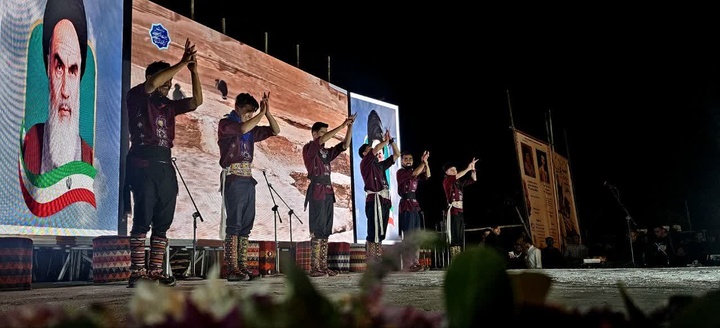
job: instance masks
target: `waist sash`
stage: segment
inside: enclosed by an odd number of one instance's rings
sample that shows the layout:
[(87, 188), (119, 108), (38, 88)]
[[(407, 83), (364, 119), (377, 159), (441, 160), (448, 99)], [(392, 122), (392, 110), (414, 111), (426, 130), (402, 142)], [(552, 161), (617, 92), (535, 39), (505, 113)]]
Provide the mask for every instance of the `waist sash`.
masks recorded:
[(375, 236), (374, 240), (375, 244), (380, 242), (379, 235), (385, 235), (383, 223), (382, 212), (382, 205), (380, 199), (380, 197), (387, 199), (390, 199), (389, 191), (388, 189), (384, 189), (380, 191), (366, 191), (366, 196), (374, 195), (375, 208), (374, 209), (374, 217), (373, 219), (375, 223), (374, 225), (375, 227), (374, 232)]
[(446, 215), (446, 219), (447, 239), (449, 244), (452, 240), (451, 233), (452, 230), (451, 225), (451, 213), (452, 208), (464, 209), (463, 208), (463, 202), (461, 201), (454, 201), (448, 204), (448, 206)]
[(251, 177), (252, 175), (252, 163), (250, 162), (240, 162), (238, 163), (233, 163), (224, 170), (226, 170), (228, 175), (234, 175), (244, 177)]
[(313, 195), (314, 185), (316, 184), (327, 185), (331, 185), (331, 180), (329, 175), (325, 176), (316, 176), (310, 177), (310, 183), (308, 186), (304, 203), (304, 210), (306, 210), (309, 202)]

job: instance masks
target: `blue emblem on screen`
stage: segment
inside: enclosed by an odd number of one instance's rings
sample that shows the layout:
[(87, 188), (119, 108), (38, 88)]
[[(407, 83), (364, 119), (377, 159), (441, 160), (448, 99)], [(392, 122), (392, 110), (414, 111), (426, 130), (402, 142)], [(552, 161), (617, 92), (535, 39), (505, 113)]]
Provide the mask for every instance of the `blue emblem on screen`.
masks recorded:
[(153, 24), (149, 31), (150, 36), (153, 44), (159, 49), (164, 50), (162, 49), (167, 49), (170, 43), (170, 39), (168, 31), (162, 24)]

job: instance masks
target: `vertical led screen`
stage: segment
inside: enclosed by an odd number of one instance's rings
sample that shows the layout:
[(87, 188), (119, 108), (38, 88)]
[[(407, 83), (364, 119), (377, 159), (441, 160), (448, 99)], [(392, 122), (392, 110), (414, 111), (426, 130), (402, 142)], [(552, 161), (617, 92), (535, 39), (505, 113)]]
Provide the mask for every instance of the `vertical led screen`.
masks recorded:
[[(382, 141), (384, 133), (388, 130), (391, 136), (396, 139), (397, 145), (401, 146), (400, 138), (398, 106), (350, 92), (350, 109), (353, 113), (357, 113), (357, 117), (353, 126), (352, 143), (353, 169), (353, 194), (355, 204), (356, 232), (356, 241), (363, 244), (368, 238), (375, 240), (374, 232), (368, 232), (367, 225), (368, 216), (366, 214), (366, 194), (360, 168), (361, 158), (358, 152), (360, 146), (367, 143), (373, 147)], [(400, 166), (399, 158), (384, 172), (389, 189), (389, 195), (392, 205), (385, 238), (385, 243), (393, 243), (400, 240), (399, 233), (398, 205), (399, 197), (397, 190), (397, 171)], [(379, 162), (393, 156), (392, 147), (388, 145), (376, 154)]]
[[(255, 143), (251, 175), (256, 181), (256, 219), (249, 237), (254, 240), (274, 240), (277, 228), (277, 240), (286, 241), (292, 237), (293, 241), (309, 240), (308, 213), (303, 207), (309, 181), (302, 157), (302, 147), (312, 139), (310, 128), (316, 121), (325, 122), (332, 128), (341, 125), (348, 116), (348, 97), (346, 91), (258, 50), (146, 0), (135, 0), (133, 6), (130, 87), (144, 83), (146, 66), (159, 59), (174, 64), (180, 60), (186, 39), (195, 44), (198, 69), (203, 91), (203, 104), (194, 111), (175, 117), (175, 136), (172, 154), (180, 174), (178, 178), (179, 190), (174, 221), (167, 235), (172, 239), (191, 239), (193, 235), (193, 215), (196, 211), (190, 199), (191, 194), (205, 222), (198, 222), (197, 239), (218, 239), (222, 236), (220, 178), (222, 168), (219, 163), (218, 121), (233, 111), (237, 94), (248, 93), (259, 102), (265, 93), (271, 94), (270, 111), (280, 126), (280, 134)], [(332, 162), (332, 179), (336, 195), (333, 232), (329, 241), (352, 241), (354, 229), (351, 208), (350, 183), (350, 158), (347, 150)], [(174, 76), (168, 98), (175, 100), (193, 96), (189, 69), (182, 69)], [(344, 128), (326, 146), (332, 146), (341, 141), (345, 133)], [(274, 200), (278, 207), (278, 219), (273, 215)], [(269, 125), (267, 118), (262, 118), (258, 125)], [(294, 213), (290, 230), (290, 209)], [(185, 179), (189, 193), (183, 184), (180, 175)], [(132, 216), (128, 224), (132, 226)]]
[(0, 93), (3, 99), (0, 103), (0, 185), (0, 234), (83, 236), (117, 234), (118, 223), (119, 160), (122, 74), (123, 0), (92, 1), (74, 0), (7, 0), (0, 2), (0, 49), (3, 63), (0, 67)]

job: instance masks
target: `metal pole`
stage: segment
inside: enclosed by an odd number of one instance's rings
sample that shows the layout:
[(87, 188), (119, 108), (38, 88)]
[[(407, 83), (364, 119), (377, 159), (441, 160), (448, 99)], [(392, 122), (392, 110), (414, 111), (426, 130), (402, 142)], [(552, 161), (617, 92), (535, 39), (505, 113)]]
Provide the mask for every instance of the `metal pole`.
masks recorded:
[[(579, 212), (577, 206), (577, 199), (574, 184), (572, 165), (568, 140), (567, 134), (567, 130), (563, 129), (564, 138), (566, 150), (568, 165), (568, 171), (570, 179), (571, 194), (573, 198), (573, 207), (575, 211), (575, 218), (578, 223), (578, 234), (580, 230), (579, 225)], [(581, 244), (583, 239), (581, 235)], [(585, 237), (587, 237), (587, 233), (586, 231)]]
[(554, 141), (554, 136), (551, 110), (549, 109), (546, 116), (546, 126), (548, 135), (548, 139), (550, 147), (550, 153), (546, 161), (549, 165), (548, 174), (552, 176), (551, 183), (553, 191), (553, 196), (555, 207), (556, 221), (558, 232), (558, 236), (560, 239), (558, 242), (563, 250), (565, 249), (565, 239), (561, 232), (561, 228), (560, 213), (560, 201), (557, 188), (557, 184), (554, 166), (555, 166), (554, 159), (555, 150)]
[(195, 5), (194, 0), (191, 0), (190, 5), (190, 18), (193, 20), (195, 20), (194, 15), (195, 9)]
[[(522, 168), (519, 163), (521, 159), (518, 153), (518, 146), (517, 135), (514, 123), (511, 101), (509, 90), (506, 90), (508, 107), (509, 111), (510, 121), (511, 126), (510, 127), (513, 135), (514, 147), (514, 151), (516, 159), (518, 166), (519, 177), (522, 183), (523, 182), (522, 177)], [(529, 204), (527, 203), (527, 199), (524, 188), (522, 189), (523, 196), (524, 210), (528, 219), (528, 224), (530, 223), (529, 220), (530, 214), (527, 209)], [(530, 233), (528, 237), (533, 237)]]

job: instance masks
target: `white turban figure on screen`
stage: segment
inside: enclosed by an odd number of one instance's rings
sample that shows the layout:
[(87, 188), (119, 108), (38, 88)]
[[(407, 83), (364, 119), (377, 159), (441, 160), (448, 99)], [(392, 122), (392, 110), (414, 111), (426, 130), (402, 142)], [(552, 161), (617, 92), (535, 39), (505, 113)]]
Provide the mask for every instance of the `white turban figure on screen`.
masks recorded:
[[(81, 84), (89, 66), (95, 74), (94, 61), (88, 66), (88, 31), (83, 0), (48, 0), (43, 17), (42, 32), (42, 44), (30, 44), (28, 52), (42, 52), (44, 67), (31, 66), (35, 63), (28, 58), (28, 74), (42, 69), (46, 74), (49, 90), (48, 105), (44, 112), (39, 108), (26, 108), (23, 125), (24, 135), (22, 140), (19, 170), (21, 177), (21, 187), (25, 201), (32, 213), (41, 217), (50, 216), (75, 202), (87, 202), (96, 207), (93, 186), (96, 170), (93, 166), (93, 147), (81, 137)], [(85, 127), (92, 135), (94, 131), (94, 115)], [(46, 120), (38, 122), (43, 115), (46, 114)], [(28, 128), (24, 125), (37, 122)], [(40, 95), (27, 95), (34, 98)]]

